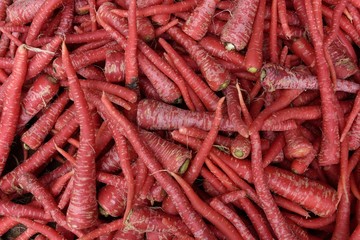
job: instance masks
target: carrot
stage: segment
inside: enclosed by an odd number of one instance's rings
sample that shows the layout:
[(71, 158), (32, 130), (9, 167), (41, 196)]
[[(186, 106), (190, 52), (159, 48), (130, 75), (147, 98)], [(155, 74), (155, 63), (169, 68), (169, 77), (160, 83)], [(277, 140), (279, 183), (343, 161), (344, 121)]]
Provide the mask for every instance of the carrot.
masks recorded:
[(46, 106), (50, 101), (57, 93), (59, 89), (59, 84), (55, 79), (50, 76), (46, 75), (40, 75), (34, 82), (31, 87), (26, 93), (22, 99), (21, 103), (22, 107), (22, 110), (20, 114), (18, 125), (18, 129), (22, 129), (39, 111), (46, 107)]
[[(289, 69), (282, 67), (278, 65), (269, 64), (265, 64), (262, 68), (261, 79), (261, 84), (266, 91), (273, 91), (277, 89), (320, 89), (320, 84), (316, 80), (316, 76), (311, 75), (306, 68), (300, 66), (296, 68)], [(359, 90), (358, 84), (345, 80), (337, 79), (335, 91), (342, 91), (346, 92), (355, 93)]]
[[(68, 51), (64, 42), (63, 41), (62, 50), (62, 58), (69, 84), (69, 92), (74, 103), (79, 118), (80, 132), (80, 143), (77, 155), (74, 176), (74, 188), (72, 192), (72, 197), (67, 211), (66, 220), (69, 225), (76, 229), (82, 229), (91, 227), (95, 224), (97, 217), (96, 186), (95, 185), (95, 153), (92, 147), (95, 143), (95, 135), (91, 120), (89, 108), (72, 64), (70, 58)], [(84, 198), (86, 199), (86, 203), (83, 202)], [(82, 187), (86, 185), (86, 190)]]
[(154, 87), (151, 83), (147, 78), (139, 78), (139, 87), (141, 95), (148, 99), (153, 99), (158, 101), (162, 101), (159, 95)]
[(51, 221), (51, 218), (52, 219), (50, 215), (46, 213), (41, 208), (28, 204), (30, 205), (25, 205), (13, 203), (14, 202), (8, 201), (3, 200), (1, 201), (0, 202), (0, 209), (1, 215), (10, 217), (23, 218), (27, 218), (31, 219), (42, 220)]
[(306, 157), (313, 150), (313, 146), (312, 145), (302, 134), (300, 128), (295, 129), (287, 131), (284, 131), (284, 135), (286, 144), (284, 150), (285, 157), (289, 158), (289, 159)]
[(120, 186), (116, 187), (112, 185), (107, 185), (103, 187), (99, 190), (98, 197), (98, 202), (100, 206), (100, 213), (105, 216), (119, 217), (124, 215), (125, 210), (126, 206), (126, 191), (123, 187), (127, 184), (124, 181), (124, 186)]
[(269, 33), (269, 42), (270, 58), (272, 63), (277, 64), (279, 61), (278, 51), (277, 34), (277, 23), (278, 19), (277, 15), (278, 9), (278, 2), (277, 0), (273, 0), (271, 6), (271, 17)]
[(229, 73), (219, 64), (196, 42), (183, 32), (180, 28), (172, 27), (167, 32), (177, 43), (181, 44), (196, 62), (199, 67), (201, 72), (209, 86), (213, 91), (219, 91), (225, 89), (228, 85), (231, 78)]
[[(156, 14), (158, 15), (153, 15), (151, 18), (152, 22), (153, 22), (157, 25), (161, 26), (165, 26), (169, 23), (171, 15), (169, 14)], [(173, 3), (173, 1), (171, 0), (164, 0), (163, 2), (162, 0), (162, 5), (169, 5)], [(156, 33), (155, 35), (157, 36), (161, 35)], [(177, 19), (174, 21), (178, 21)]]
[(249, 136), (247, 127), (241, 118), (241, 110), (238, 101), (237, 93), (235, 85), (231, 83), (224, 91), (224, 93), (226, 98), (226, 102), (228, 114), (231, 122), (233, 122), (236, 127), (239, 134), (245, 138)]
[(286, 38), (289, 39), (292, 37), (291, 33), (287, 19), (286, 14), (286, 5), (285, 0), (278, 0), (277, 5), (278, 10), (278, 14), (282, 29), (285, 34)]
[(224, 43), (227, 50), (233, 50), (235, 49), (239, 51), (246, 47), (250, 38), (252, 27), (255, 17), (259, 2), (259, 0), (254, 1), (240, 1), (235, 5), (232, 13), (233, 17), (227, 22), (223, 29), (221, 33), (220, 40)]
[[(178, 129), (179, 133), (192, 137), (197, 138), (202, 140), (206, 138), (207, 132), (198, 128), (192, 127), (182, 127)], [(221, 135), (217, 135), (214, 143), (221, 146), (217, 146), (217, 147), (222, 148), (229, 148), (231, 144), (233, 139)]]
[(106, 54), (105, 66), (104, 73), (107, 81), (112, 82), (122, 82), (124, 79), (125, 70), (124, 55), (122, 52), (113, 50), (114, 51), (108, 51)]
[(204, 36), (199, 42), (199, 44), (213, 56), (216, 57), (220, 58), (228, 62), (230, 62), (236, 64), (238, 69), (245, 69), (244, 56), (239, 53), (235, 51), (227, 51), (218, 39), (214, 37), (210, 36)]
[(143, 54), (139, 54), (139, 66), (144, 73), (148, 78), (152, 84), (163, 101), (169, 103), (177, 103), (180, 101), (181, 97), (181, 93), (178, 87), (159, 70), (156, 67), (156, 66), (151, 63)]
[[(153, 130), (171, 130), (176, 129), (180, 127), (197, 127), (204, 130), (210, 130), (211, 126), (211, 120), (214, 115), (209, 112), (192, 112), (188, 110), (181, 109), (164, 103), (149, 99), (144, 99), (139, 102), (137, 110), (137, 124), (142, 127), (146, 129)], [(220, 130), (231, 131), (235, 131), (235, 128), (228, 118), (224, 117), (222, 122), (220, 125)], [(148, 112), (152, 112), (152, 115), (147, 114)]]
[(37, 13), (36, 14), (32, 20), (27, 36), (25, 42), (27, 45), (31, 45), (32, 43), (36, 38), (39, 34), (42, 26), (47, 19), (55, 9), (59, 7), (61, 5), (61, 1), (57, 0), (45, 0), (39, 9), (37, 9)]
[(129, 28), (127, 42), (127, 46), (125, 50), (125, 83), (132, 88), (137, 85), (138, 78), (137, 57), (136, 59), (137, 49), (137, 34), (136, 17), (137, 5), (135, 0), (131, 0), (129, 5), (128, 16), (128, 24)]
[(182, 27), (182, 30), (188, 35), (197, 41), (204, 37), (208, 30), (208, 27), (215, 12), (216, 4), (220, 1), (218, 0), (204, 0), (193, 10), (190, 16), (186, 21)]
[(241, 159), (247, 158), (250, 153), (251, 149), (250, 143), (249, 139), (242, 137), (244, 136), (238, 135), (237, 135), (235, 139), (232, 142), (230, 147), (230, 151), (232, 155), (236, 158)]
[(178, 70), (183, 77), (187, 82), (188, 84), (198, 96), (208, 110), (214, 111), (218, 98), (213, 92), (189, 67), (186, 63), (176, 51), (164, 40), (160, 37), (159, 42), (168, 54), (173, 61), (176, 66), (179, 66)]
[(97, 228), (89, 232), (85, 235), (80, 238), (82, 240), (89, 240), (94, 239), (103, 235), (106, 233), (112, 232), (123, 228), (124, 226), (123, 219), (118, 219), (116, 220), (115, 220), (110, 223), (104, 224)]
[[(248, 72), (253, 73), (255, 73), (259, 71), (263, 62), (262, 48), (264, 39), (264, 21), (265, 9), (266, 1), (264, 0), (259, 0), (258, 9), (255, 18), (252, 31), (251, 37), (248, 43), (246, 56), (245, 57), (245, 66)], [(280, 3), (283, 0), (279, 0)]]
[(25, 0), (27, 1), (14, 2), (10, 4), (6, 10), (6, 19), (14, 24), (16, 24), (20, 25), (25, 24), (31, 22), (39, 8), (40, 8), (45, 1), (46, 0), (41, 0), (37, 1)]
[(16, 132), (17, 124), (19, 120), (19, 116), (21, 111), (21, 106), (20, 106), (22, 87), (25, 80), (26, 74), (27, 62), (27, 51), (24, 45), (22, 45), (16, 50), (16, 55), (14, 61), (14, 68), (12, 73), (2, 87), (7, 87), (3, 90), (5, 97), (3, 105), (7, 107), (3, 107), (1, 116), (0, 121), (0, 128), (3, 129), (2, 133), (0, 136), (0, 173), (2, 173), (4, 168), (7, 161), (8, 156), (10, 152), (10, 147), (15, 136)]
[(180, 185), (191, 202), (193, 206), (202, 216), (206, 218), (220, 230), (227, 238), (228, 239), (242, 239), (242, 238), (237, 231), (233, 225), (225, 218), (215, 211), (206, 203), (200, 199), (196, 193), (195, 193), (187, 182), (179, 176), (174, 173), (170, 173), (170, 175), (175, 178), (175, 179)]
[[(182, 174), (186, 172), (190, 163), (191, 155), (191, 152), (182, 147), (175, 144), (164, 139), (153, 133), (149, 132), (142, 130), (144, 131), (140, 131), (140, 137), (143, 138), (145, 142), (156, 155), (159, 161), (165, 169), (175, 173)], [(194, 159), (191, 161), (193, 164)]]
[[(138, 9), (140, 10), (136, 12), (138, 17), (140, 16), (145, 17), (161, 14), (170, 14), (180, 12), (185, 12), (190, 10), (196, 6), (196, 1), (192, 0), (185, 0), (187, 1), (178, 2), (168, 5), (164, 5), (160, 4), (160, 5), (149, 6), (142, 9)], [(117, 15), (123, 17), (127, 17), (128, 13), (129, 12), (119, 9), (115, 9), (111, 11)]]

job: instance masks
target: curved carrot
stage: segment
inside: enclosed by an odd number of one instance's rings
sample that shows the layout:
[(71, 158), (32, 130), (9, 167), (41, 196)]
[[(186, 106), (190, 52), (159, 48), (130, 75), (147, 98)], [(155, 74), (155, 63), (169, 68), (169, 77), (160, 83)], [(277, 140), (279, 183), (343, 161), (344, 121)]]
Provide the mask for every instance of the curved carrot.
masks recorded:
[(0, 128), (3, 129), (0, 135), (0, 173), (2, 173), (6, 163), (8, 156), (10, 152), (10, 147), (15, 136), (21, 108), (20, 102), (21, 98), (22, 88), (26, 75), (27, 63), (27, 59), (28, 53), (23, 44), (17, 50), (15, 55), (13, 72), (2, 86), (5, 98), (3, 104), (7, 107), (3, 107), (1, 116), (0, 121)]
[[(73, 100), (79, 118), (80, 132), (80, 143), (76, 159), (76, 162), (74, 174), (74, 187), (71, 200), (67, 212), (67, 223), (75, 229), (81, 229), (88, 228), (96, 223), (97, 217), (96, 187), (95, 166), (95, 150), (91, 147), (95, 145), (95, 135), (88, 104), (70, 59), (68, 51), (64, 42), (63, 41), (62, 50), (62, 58), (66, 74), (68, 78), (70, 95)], [(84, 185), (88, 187), (84, 190)]]
[(37, 12), (32, 21), (26, 38), (25, 42), (27, 45), (31, 45), (34, 40), (36, 39), (39, 34), (42, 27), (45, 22), (54, 10), (60, 6), (61, 6), (62, 2), (63, 1), (57, 0), (45, 0), (39, 9), (37, 9)]

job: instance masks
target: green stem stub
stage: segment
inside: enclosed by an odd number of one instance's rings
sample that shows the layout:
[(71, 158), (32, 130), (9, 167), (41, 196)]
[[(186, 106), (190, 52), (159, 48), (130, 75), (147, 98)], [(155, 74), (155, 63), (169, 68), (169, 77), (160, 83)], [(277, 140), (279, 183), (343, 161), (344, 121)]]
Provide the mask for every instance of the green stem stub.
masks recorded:
[(179, 169), (178, 172), (180, 175), (184, 174), (188, 168), (190, 163), (190, 159), (186, 159), (185, 161)]

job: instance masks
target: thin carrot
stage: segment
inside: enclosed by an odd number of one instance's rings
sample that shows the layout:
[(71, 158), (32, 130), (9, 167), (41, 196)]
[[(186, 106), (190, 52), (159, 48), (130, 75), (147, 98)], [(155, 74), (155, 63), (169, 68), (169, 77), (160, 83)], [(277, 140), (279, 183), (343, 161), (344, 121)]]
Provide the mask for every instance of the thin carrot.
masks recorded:
[(136, 15), (137, 7), (136, 0), (131, 0), (129, 5), (128, 16), (128, 26), (129, 28), (127, 42), (127, 46), (125, 50), (125, 83), (132, 88), (134, 88), (137, 84), (138, 80), (138, 76), (137, 57), (136, 59), (137, 51), (137, 39), (138, 37), (137, 32)]

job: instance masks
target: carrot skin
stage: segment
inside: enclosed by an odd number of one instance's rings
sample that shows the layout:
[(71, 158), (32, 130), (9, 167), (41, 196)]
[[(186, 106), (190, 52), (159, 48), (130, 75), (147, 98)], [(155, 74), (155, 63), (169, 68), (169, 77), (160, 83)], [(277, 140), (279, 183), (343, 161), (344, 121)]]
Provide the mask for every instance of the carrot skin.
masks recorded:
[(4, 91), (5, 96), (4, 105), (1, 116), (0, 121), (0, 126), (3, 130), (0, 136), (0, 173), (2, 173), (6, 163), (8, 156), (10, 152), (10, 147), (15, 136), (17, 124), (19, 120), (19, 116), (21, 111), (21, 106), (20, 106), (22, 87), (24, 83), (26, 75), (27, 65), (27, 51), (23, 44), (17, 50), (14, 62), (14, 68), (12, 73), (2, 87), (7, 87)]
[[(63, 41), (62, 50), (62, 58), (69, 84), (69, 93), (74, 102), (76, 111), (79, 117), (80, 133), (80, 143), (76, 159), (76, 162), (74, 174), (74, 187), (67, 212), (66, 219), (67, 223), (73, 228), (78, 229), (88, 228), (94, 225), (97, 219), (97, 212), (95, 172), (95, 152), (92, 147), (95, 145), (95, 135), (88, 104), (72, 64), (68, 51), (64, 42)], [(86, 185), (86, 189), (82, 188)]]
[(252, 27), (255, 17), (259, 1), (260, 0), (252, 1), (247, 1), (238, 1), (233, 11), (233, 17), (227, 22), (222, 31), (220, 39), (224, 43), (227, 50), (231, 50), (235, 49), (239, 51), (246, 47), (250, 38)]

